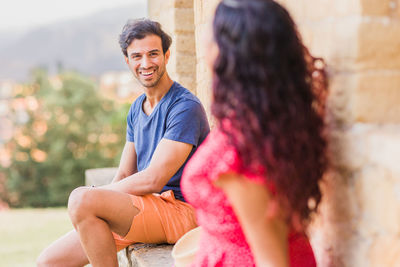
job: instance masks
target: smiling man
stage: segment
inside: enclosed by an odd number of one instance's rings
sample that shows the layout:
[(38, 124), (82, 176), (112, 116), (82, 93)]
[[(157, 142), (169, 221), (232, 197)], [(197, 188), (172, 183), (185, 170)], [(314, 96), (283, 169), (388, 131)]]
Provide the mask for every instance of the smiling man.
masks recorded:
[(192, 93), (170, 78), (166, 70), (166, 65), (169, 59), (171, 39), (161, 28), (159, 23), (145, 19), (128, 22), (124, 27), (120, 39), (120, 45), (129, 69), (141, 84), (145, 92), (132, 105), (128, 113), (126, 143), (122, 154), (118, 171), (111, 184), (97, 188), (81, 187), (74, 190), (70, 196), (68, 206), (70, 217), (75, 229), (56, 241), (43, 251), (37, 262), (38, 266), (82, 266), (90, 262), (94, 266), (118, 266), (116, 252), (133, 243), (139, 242), (150, 243), (174, 243), (185, 233), (196, 226), (194, 211), (192, 207), (186, 203), (180, 189), (180, 181), (183, 169), (186, 163), (209, 132), (209, 127), (204, 110), (199, 100)]

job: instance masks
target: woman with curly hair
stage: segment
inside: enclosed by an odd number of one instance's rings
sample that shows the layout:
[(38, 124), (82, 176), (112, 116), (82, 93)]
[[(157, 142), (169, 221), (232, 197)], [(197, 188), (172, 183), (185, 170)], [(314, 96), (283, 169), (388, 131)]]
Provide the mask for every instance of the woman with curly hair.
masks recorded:
[(224, 0), (217, 6), (213, 23), (213, 33), (207, 45), (207, 60), (212, 70), (213, 90), (212, 113), (216, 120), (216, 126), (186, 166), (182, 183), (182, 187), (185, 197), (196, 209), (198, 223), (203, 227), (198, 252), (193, 266), (315, 266), (316, 262), (305, 231), (311, 216), (316, 210), (321, 199), (321, 193), (318, 184), (327, 168), (326, 143), (324, 136), (324, 103), (326, 92), (326, 83), (322, 60), (311, 57), (302, 42), (292, 19), (284, 8), (273, 0)]

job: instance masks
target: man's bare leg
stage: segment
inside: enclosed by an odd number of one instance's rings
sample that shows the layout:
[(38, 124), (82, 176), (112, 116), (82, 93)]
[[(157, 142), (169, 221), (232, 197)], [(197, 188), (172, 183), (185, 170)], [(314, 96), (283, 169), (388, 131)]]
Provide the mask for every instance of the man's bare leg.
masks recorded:
[(37, 266), (40, 267), (49, 266), (72, 267), (83, 266), (89, 263), (86, 255), (80, 243), (79, 237), (78, 233), (74, 229), (55, 241), (40, 254), (37, 260)]
[[(76, 230), (75, 234), (68, 234), (70, 239), (69, 246), (66, 248), (61, 239), (52, 244), (49, 248), (45, 250), (39, 258), (37, 263), (44, 262), (57, 263), (54, 265), (40, 265), (43, 266), (82, 266), (89, 260), (92, 265), (96, 267), (101, 266), (118, 266), (116, 254), (116, 249), (113, 237), (111, 231), (123, 236), (127, 234), (131, 226), (132, 220), (140, 211), (132, 204), (131, 197), (127, 194), (114, 191), (96, 188), (81, 187), (74, 190), (71, 194), (69, 199), (68, 208), (71, 220)], [(73, 260), (74, 265), (67, 263), (63, 265), (65, 259), (71, 260), (72, 256), (77, 256), (77, 261)], [(85, 261), (83, 260), (82, 253), (85, 257)], [(74, 249), (70, 250), (73, 245)]]

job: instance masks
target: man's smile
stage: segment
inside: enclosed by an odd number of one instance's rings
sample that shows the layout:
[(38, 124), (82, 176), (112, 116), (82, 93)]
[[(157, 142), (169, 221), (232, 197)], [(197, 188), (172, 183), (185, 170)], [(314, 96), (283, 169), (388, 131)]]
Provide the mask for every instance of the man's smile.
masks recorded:
[(143, 70), (139, 71), (139, 74), (145, 78), (151, 78), (154, 73), (155, 73), (155, 69), (150, 69), (152, 70)]

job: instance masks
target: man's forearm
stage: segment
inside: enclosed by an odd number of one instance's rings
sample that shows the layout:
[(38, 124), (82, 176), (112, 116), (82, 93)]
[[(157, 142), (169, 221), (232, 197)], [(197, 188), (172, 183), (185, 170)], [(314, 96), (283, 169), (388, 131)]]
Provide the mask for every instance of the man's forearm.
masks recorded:
[(133, 174), (137, 173), (137, 170), (136, 170), (132, 173), (127, 173), (120, 171), (120, 170), (119, 168), (117, 172), (114, 177), (115, 178), (113, 178), (111, 183), (114, 183), (119, 181), (127, 177), (128, 177)]
[(101, 187), (101, 188), (117, 191), (135, 195), (143, 195), (153, 193), (157, 193), (161, 191), (164, 185), (165, 184), (158, 179), (154, 174), (150, 174), (145, 170), (126, 177), (121, 176), (123, 175), (116, 175), (114, 178), (112, 183)]
[(124, 175), (117, 173), (112, 180), (111, 184), (112, 183), (115, 183), (125, 178)]

